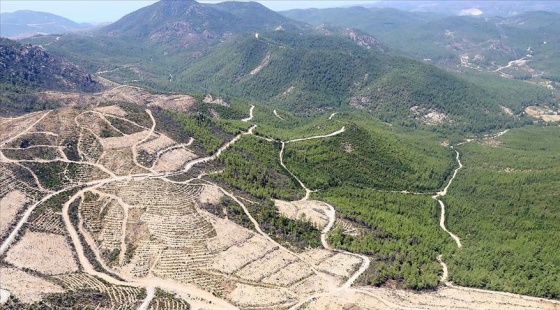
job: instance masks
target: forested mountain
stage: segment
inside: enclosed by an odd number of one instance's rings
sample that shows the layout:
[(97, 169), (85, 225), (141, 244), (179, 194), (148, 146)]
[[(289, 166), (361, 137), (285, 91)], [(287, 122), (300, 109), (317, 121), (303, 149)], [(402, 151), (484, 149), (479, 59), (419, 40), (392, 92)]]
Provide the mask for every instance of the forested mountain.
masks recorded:
[[(209, 91), (266, 102), (304, 113), (344, 108), (363, 109), (388, 121), (408, 121), (412, 123), (460, 127), (469, 131), (487, 130), (513, 124), (519, 120), (504, 113), (500, 105), (510, 106), (519, 115), (524, 105), (541, 91), (536, 88), (530, 97), (519, 96), (511, 101), (505, 101), (504, 95), (467, 81), (432, 66), (398, 56), (366, 50), (348, 39), (315, 35), (305, 36), (279, 32), (261, 34), (259, 39), (249, 36), (227, 42), (208, 56), (200, 59), (176, 76), (173, 82), (166, 82), (170, 90), (176, 90), (179, 85), (193, 92)], [(543, 100), (550, 100), (543, 91)], [(528, 85), (527, 89), (530, 93), (532, 88)]]
[(357, 28), (379, 38), (390, 47), (402, 51), (415, 58), (450, 69), (468, 69), (496, 71), (507, 77), (520, 79), (541, 78), (558, 82), (560, 75), (559, 51), (560, 33), (560, 13), (537, 11), (524, 13), (509, 17), (483, 17), (437, 15), (433, 13), (409, 12), (386, 8), (372, 8), (354, 7), (350, 8), (295, 10), (283, 12), (285, 16), (315, 25), (326, 23), (347, 27)]
[[(292, 20), (256, 3), (201, 4), (191, 0), (164, 0), (137, 11), (104, 28), (87, 33), (37, 36), (19, 41), (0, 39), (0, 309), (86, 308), (90, 309), (325, 309), (373, 309), (382, 303), (390, 308), (477, 309), (558, 309), (560, 294), (560, 191), (560, 126), (556, 88), (558, 13), (531, 12), (509, 17), (470, 17), (361, 7), (287, 12), (305, 22)], [(502, 294), (492, 290), (529, 295)]]
[(57, 15), (44, 12), (39, 12), (27, 10), (21, 10), (21, 11), (2, 13), (0, 15), (0, 36), (11, 38), (20, 38), (27, 37), (39, 34), (58, 34), (87, 29), (93, 27), (92, 25), (83, 23), (78, 23), (63, 17)]
[[(51, 37), (39, 37), (28, 41), (37, 44), (48, 44), (49, 49), (87, 68), (115, 81), (129, 82), (163, 91), (202, 93), (207, 92), (267, 102), (280, 108), (288, 108), (300, 114), (307, 114), (337, 109), (363, 109), (386, 121), (415, 126), (424, 124), (474, 133), (520, 124), (528, 120), (517, 116), (537, 96), (542, 103), (552, 101), (551, 94), (530, 85), (516, 85), (505, 91), (491, 87), (491, 83), (470, 82), (426, 64), (399, 56), (374, 36), (344, 27), (321, 25), (315, 28), (290, 20), (255, 3), (200, 4), (193, 1), (161, 1), (126, 16), (93, 36), (67, 35), (56, 40)], [(501, 105), (514, 111), (514, 116), (504, 112)]]
[(131, 13), (117, 21), (99, 30), (100, 34), (112, 36), (133, 38), (141, 40), (145, 43), (154, 43), (183, 48), (188, 48), (192, 45), (217, 43), (233, 35), (241, 33), (250, 33), (262, 31), (271, 31), (278, 28), (287, 31), (303, 31), (309, 27), (302, 23), (291, 20), (255, 2), (227, 2), (216, 4), (204, 4), (191, 0), (164, 0)]

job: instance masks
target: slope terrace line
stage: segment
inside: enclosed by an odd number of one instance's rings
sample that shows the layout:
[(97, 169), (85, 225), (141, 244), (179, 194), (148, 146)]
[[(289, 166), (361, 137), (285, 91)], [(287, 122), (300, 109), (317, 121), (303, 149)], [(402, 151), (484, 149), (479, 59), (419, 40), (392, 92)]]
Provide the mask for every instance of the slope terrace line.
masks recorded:
[(84, 188), (74, 195), (64, 204), (62, 213), (64, 222), (69, 233), (78, 255), (78, 259), (85, 272), (89, 274), (100, 278), (111, 284), (126, 286), (132, 286), (142, 288), (159, 287), (176, 292), (183, 292), (189, 294), (195, 295), (199, 298), (207, 300), (217, 309), (236, 309), (233, 306), (224, 300), (220, 299), (205, 291), (203, 291), (192, 285), (184, 284), (179, 284), (173, 281), (156, 278), (136, 279), (133, 281), (123, 281), (115, 279), (109, 275), (95, 270), (84, 254), (84, 249), (81, 243), (80, 243), (78, 235), (71, 223), (69, 215), (69, 205), (73, 202), (85, 192), (91, 189), (89, 188)]
[(304, 201), (308, 200), (312, 191), (306, 187), (304, 183), (293, 173), (286, 166), (283, 161), (283, 154), (285, 147), (286, 142), (281, 142), (282, 147), (281, 148), (279, 155), (279, 160), (281, 165), (290, 175), (296, 179), (296, 180), (305, 191), (305, 196), (300, 201)]
[(237, 135), (231, 140), (218, 149), (213, 155), (193, 160), (187, 163), (181, 172), (186, 172), (190, 170), (193, 166), (206, 162), (217, 159), (221, 154), (223, 151), (236, 142), (244, 135), (252, 135), (254, 130), (257, 126), (258, 125), (252, 125), (247, 132), (243, 132)]
[(273, 239), (261, 229), (260, 225), (251, 214), (245, 204), (240, 201), (234, 194), (227, 191), (218, 185), (206, 180), (201, 180), (216, 187), (220, 189), (225, 195), (229, 197), (237, 203), (243, 210), (246, 215), (252, 223), (258, 233), (270, 242), (274, 244), (284, 251), (293, 255), (301, 261), (309, 265), (310, 269), (316, 274), (320, 274), (318, 270), (317, 270), (310, 264), (298, 254), (288, 249), (277, 242)]
[(345, 126), (343, 126), (340, 130), (333, 132), (329, 134), (323, 135), (319, 135), (306, 138), (301, 138), (285, 141), (285, 143), (290, 143), (304, 141), (315, 139), (325, 138), (335, 136), (344, 132), (345, 132)]

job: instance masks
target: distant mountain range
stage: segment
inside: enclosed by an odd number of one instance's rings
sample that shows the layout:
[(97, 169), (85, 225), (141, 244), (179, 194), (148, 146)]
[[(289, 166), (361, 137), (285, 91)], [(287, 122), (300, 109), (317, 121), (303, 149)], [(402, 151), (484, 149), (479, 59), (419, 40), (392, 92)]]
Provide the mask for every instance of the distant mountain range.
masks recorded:
[[(271, 10), (257, 3), (231, 2), (216, 4), (203, 4), (192, 1), (166, 1), (158, 2), (129, 14), (121, 19), (88, 35), (75, 34), (35, 37), (24, 41), (44, 46), (51, 52), (102, 76), (121, 83), (130, 83), (160, 91), (172, 92), (213, 93), (263, 102), (302, 114), (309, 114), (340, 109), (361, 109), (390, 122), (398, 122), (412, 126), (428, 124), (475, 132), (508, 126), (521, 120), (517, 117), (536, 91), (544, 102), (552, 99), (543, 89), (521, 83), (511, 87), (493, 88), (493, 83), (472, 79), (468, 81), (424, 62), (408, 59), (373, 35), (348, 26), (350, 20), (359, 16), (346, 13), (358, 10), (354, 8), (333, 12), (338, 21), (329, 25), (296, 21)], [(375, 22), (386, 26), (380, 34), (390, 33), (393, 24), (415, 25), (439, 19), (439, 15), (410, 13), (392, 9), (377, 12), (378, 16), (385, 18)], [(372, 10), (361, 8), (365, 21)], [(514, 114), (505, 113), (501, 105), (509, 108)], [(401, 21), (390, 21), (395, 16)]]
[(497, 71), (506, 76), (520, 79), (543, 78), (554, 81), (560, 81), (560, 13), (538, 11), (519, 14), (509, 17), (481, 17), (448, 15), (420, 12), (411, 12), (388, 8), (375, 8), (354, 7), (346, 8), (294, 10), (281, 12), (287, 17), (314, 25), (330, 24), (336, 26), (357, 28), (379, 39), (389, 47), (403, 52), (408, 56), (452, 70), (461, 70), (465, 68), (478, 70)]
[(93, 25), (85, 23), (78, 23), (63, 17), (53, 14), (43, 12), (39, 12), (27, 10), (16, 11), (16, 12), (0, 14), (0, 36), (9, 38), (18, 39), (39, 34), (59, 34), (71, 32), (93, 28)]
[(453, 15), (472, 15), (495, 16), (513, 16), (522, 13), (532, 11), (539, 11), (560, 12), (560, 1), (483, 1), (485, 0), (473, 1), (469, 0), (463, 1), (431, 1), (375, 1), (362, 5), (366, 7), (385, 8), (394, 8), (407, 11), (422, 12), (428, 12)]

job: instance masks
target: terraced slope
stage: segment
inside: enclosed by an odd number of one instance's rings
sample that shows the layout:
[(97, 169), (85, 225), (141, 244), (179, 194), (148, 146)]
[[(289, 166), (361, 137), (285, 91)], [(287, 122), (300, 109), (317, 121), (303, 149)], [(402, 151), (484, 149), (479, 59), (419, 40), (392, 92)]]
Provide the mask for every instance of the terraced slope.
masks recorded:
[[(222, 120), (241, 129), (208, 155), (193, 148), (200, 134), (184, 142), (175, 139), (181, 136), (157, 122), (164, 116), (138, 103), (87, 105), (0, 119), (0, 174), (3, 190), (1, 198), (2, 208), (11, 212), (2, 214), (1, 261), (3, 309), (33, 309), (40, 302), (55, 306), (79, 304), (86, 308), (121, 307), (128, 309), (241, 308), (320, 308), (334, 298), (342, 305), (357, 303), (365, 307), (406, 307), (418, 304), (417, 295), (393, 290), (356, 286), (374, 263), (370, 255), (335, 249), (329, 236), (337, 229), (346, 228), (346, 234), (360, 236), (362, 227), (339, 218), (336, 206), (310, 199), (314, 194), (284, 160), (284, 150), (287, 145), (330, 140), (346, 134), (347, 128), (333, 117), (324, 119), (341, 127), (331, 132), (318, 127), (309, 135), (282, 141), (256, 134), (259, 107), (246, 107), (246, 114), (236, 120)], [(320, 246), (297, 249), (285, 243), (281, 234), (270, 234), (256, 209), (267, 207), (265, 203), (222, 181), (219, 160), (239, 142), (249, 138), (282, 145), (275, 156), (286, 173), (291, 176), (305, 193), (300, 201), (276, 201), (286, 206), (281, 212), (289, 217), (289, 208), (298, 208), (315, 221)], [(468, 291), (470, 301), (465, 301), (465, 307), (476, 308), (488, 298), (497, 298), (496, 307), (504, 306), (495, 293), (471, 290), (454, 286), (427, 295), (431, 307), (448, 306), (459, 292)], [(537, 307), (554, 309), (559, 303), (509, 295), (507, 307)], [(293, 220), (286, 220), (289, 225), (299, 225)], [(37, 264), (36, 256), (41, 255), (41, 263)]]

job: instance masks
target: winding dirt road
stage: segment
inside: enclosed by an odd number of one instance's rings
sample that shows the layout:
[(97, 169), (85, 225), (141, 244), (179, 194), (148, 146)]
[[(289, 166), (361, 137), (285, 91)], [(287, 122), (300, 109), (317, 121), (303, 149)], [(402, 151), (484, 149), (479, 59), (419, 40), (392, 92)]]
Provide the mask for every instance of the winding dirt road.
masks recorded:
[(273, 112), (274, 115), (278, 118), (282, 120), (286, 120), (280, 116), (277, 112), (278, 111), (274, 109)]
[(434, 199), (439, 203), (441, 209), (440, 220), (440, 227), (452, 237), (456, 243), (458, 248), (462, 247), (460, 240), (460, 238), (448, 230), (445, 225), (445, 205), (440, 198), (446, 195), (449, 188), (453, 181), (457, 175), (458, 171), (463, 168), (463, 166), (460, 160), (460, 153), (455, 149), (456, 155), (456, 160), (459, 166), (455, 169), (451, 179), (449, 181), (445, 188), (432, 197)]
[(249, 117), (247, 118), (242, 119), (241, 121), (244, 122), (248, 122), (252, 120), (253, 118), (253, 111), (255, 107), (254, 105), (251, 105), (249, 112)]
[[(217, 159), (223, 151), (236, 142), (244, 135), (252, 134), (257, 125), (253, 125), (248, 131), (238, 134), (216, 151), (213, 155), (193, 160), (186, 164), (183, 170), (174, 172), (146, 173), (123, 176), (117, 176), (113, 175), (109, 178), (69, 186), (59, 191), (50, 193), (34, 204), (27, 208), (20, 220), (0, 247), (0, 254), (4, 254), (13, 242), (35, 208), (56, 195), (72, 190), (79, 189), (63, 206), (63, 220), (77, 253), (80, 264), (86, 273), (100, 278), (112, 284), (137, 287), (146, 289), (147, 295), (138, 309), (147, 310), (155, 295), (155, 288), (158, 287), (165, 290), (178, 293), (180, 297), (191, 296), (197, 299), (184, 297), (191, 305), (193, 309), (205, 308), (220, 309), (237, 309), (233, 305), (193, 285), (151, 277), (139, 279), (130, 279), (119, 275), (124, 281), (116, 279), (109, 274), (96, 271), (86, 257), (76, 228), (72, 225), (69, 214), (69, 206), (85, 193), (105, 184), (116, 182), (154, 178), (164, 179), (171, 176), (182, 174), (198, 164)], [(332, 249), (328, 243), (327, 236), (334, 226), (336, 219), (336, 211), (331, 205), (327, 204), (328, 208), (325, 213), (329, 220), (321, 232), (321, 243), (325, 249), (359, 257), (363, 260), (360, 268), (344, 283), (334, 290), (309, 296), (297, 302), (291, 309), (296, 309), (315, 298), (326, 296), (333, 296), (340, 292), (360, 292), (375, 298), (389, 308), (410, 309), (411, 308), (397, 304), (364, 289), (351, 287), (359, 276), (369, 267), (370, 262), (367, 257), (349, 252)], [(458, 172), (463, 166), (460, 160), (460, 153), (455, 150), (458, 167), (444, 189), (432, 197), (441, 205), (440, 225), (456, 242), (459, 249), (461, 245), (459, 238), (445, 228), (445, 206), (440, 198), (446, 195), (451, 184)], [(308, 200), (312, 191), (287, 168), (283, 161), (283, 152), (287, 143), (330, 137), (340, 134), (346, 130), (343, 126), (341, 130), (329, 134), (291, 140), (282, 142), (282, 148), (279, 155), (280, 163), (299, 183), (306, 193), (302, 200)], [(543, 300), (541, 299), (514, 294), (459, 287), (447, 282), (448, 274), (447, 267), (439, 254), (437, 258), (443, 269), (442, 282), (455, 289), (473, 292), (482, 292), (488, 294), (496, 294), (529, 300)], [(259, 233), (276, 244), (267, 234), (262, 231), (243, 203), (232, 194), (220, 188), (223, 192), (241, 206)], [(5, 290), (0, 290), (0, 303), (8, 298), (10, 293)], [(14, 140), (23, 133), (21, 133), (3, 142), (0, 146)], [(250, 117), (244, 120), (248, 121), (252, 119), (254, 106), (250, 106)], [(41, 120), (37, 120), (23, 132), (27, 132)], [(11, 160), (5, 158), (0, 152), (0, 161), (6, 162)], [(101, 260), (98, 253), (94, 253), (97, 260)], [(552, 304), (560, 305), (560, 302), (551, 301)], [(155, 126), (155, 120), (153, 120), (152, 133)], [(42, 119), (49, 113), (47, 112), (40, 118)], [(94, 252), (97, 248), (91, 247)]]
[[(341, 250), (333, 249), (328, 243), (327, 238), (328, 234), (332, 229), (336, 220), (336, 212), (333, 206), (327, 203), (323, 202), (329, 209), (324, 212), (328, 219), (328, 224), (321, 230), (321, 242), (324, 249), (358, 257), (363, 261), (359, 268), (347, 281), (337, 288), (337, 291), (341, 291), (350, 289), (353, 283), (369, 268), (370, 262), (369, 258), (366, 256), (353, 253)], [(282, 147), (279, 153), (279, 160), (281, 165), (291, 176), (295, 178), (302, 188), (306, 193), (304, 197), (299, 201), (305, 201), (309, 200), (310, 195), (313, 191), (306, 187), (304, 183), (292, 172), (287, 167), (283, 161), (283, 154), (286, 143), (290, 143), (315, 139), (331, 137), (342, 133), (345, 131), (345, 127), (340, 128), (342, 129), (329, 134), (291, 140), (284, 142), (282, 140)], [(311, 300), (320, 296), (328, 295), (330, 293), (322, 293), (309, 296), (304, 300), (291, 307), (290, 309), (296, 309), (310, 300)]]
[(148, 308), (152, 300), (155, 296), (155, 287), (151, 286), (147, 287), (146, 286), (146, 291), (147, 295), (145, 299), (144, 299), (142, 303), (138, 308), (138, 310), (148, 310)]

